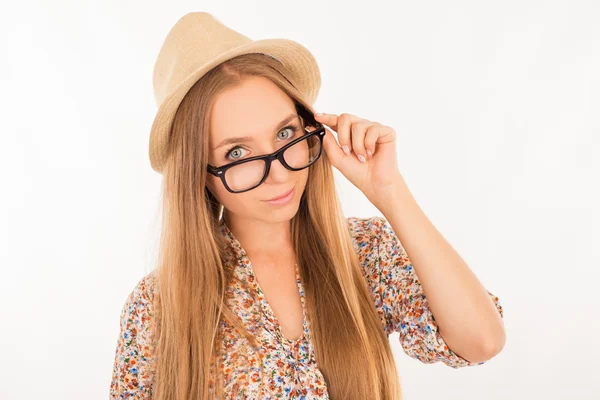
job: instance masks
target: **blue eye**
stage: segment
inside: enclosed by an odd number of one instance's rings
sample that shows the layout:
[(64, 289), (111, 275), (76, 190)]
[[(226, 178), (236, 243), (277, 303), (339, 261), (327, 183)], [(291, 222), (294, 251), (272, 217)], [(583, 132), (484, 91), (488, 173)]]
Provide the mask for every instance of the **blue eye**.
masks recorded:
[[(228, 157), (232, 155), (237, 152), (243, 151), (241, 150), (243, 149), (236, 147), (235, 147), (228, 151), (226, 157)], [(236, 160), (242, 157), (241, 155), (235, 156), (234, 154), (233, 158), (235, 160)]]
[[(291, 132), (287, 137), (283, 138), (284, 140), (289, 138), (289, 137), (294, 135), (297, 129), (297, 128), (290, 126), (289, 127), (285, 127), (282, 131), (278, 132), (280, 133), (284, 132), (289, 129)], [(288, 132), (290, 132), (289, 130)]]

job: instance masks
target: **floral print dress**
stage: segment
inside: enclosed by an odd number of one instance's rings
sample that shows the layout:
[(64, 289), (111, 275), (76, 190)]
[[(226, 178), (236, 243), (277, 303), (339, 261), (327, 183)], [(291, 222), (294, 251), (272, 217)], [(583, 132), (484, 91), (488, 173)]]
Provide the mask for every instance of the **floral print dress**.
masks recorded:
[[(220, 231), (232, 244), (239, 262), (235, 272), (239, 278), (248, 282), (255, 293), (257, 301), (238, 284), (231, 285), (228, 289), (233, 295), (227, 303), (243, 322), (249, 332), (258, 337), (263, 345), (258, 355), (251, 351), (247, 340), (224, 322), (220, 326), (224, 339), (221, 345), (221, 358), (217, 364), (223, 368), (224, 386), (227, 399), (329, 399), (326, 383), (318, 367), (311, 341), (310, 327), (304, 311), (304, 290), (297, 268), (296, 276), (303, 307), (303, 334), (296, 340), (288, 340), (283, 334), (281, 328), (258, 283), (247, 255), (228, 227), (222, 222)], [(388, 335), (398, 331), (401, 345), (407, 355), (424, 363), (441, 362), (453, 368), (478, 365), (460, 357), (449, 348), (439, 333), (438, 328), (410, 259), (388, 221), (382, 217), (347, 217), (350, 234), (384, 330)], [(153, 350), (150, 326), (153, 319), (154, 271), (142, 278), (127, 298), (120, 316), (120, 333), (118, 338), (110, 389), (110, 399), (151, 399), (153, 379)], [(488, 292), (502, 318), (503, 310), (497, 297)], [(264, 376), (260, 375), (259, 360), (263, 360)], [(210, 381), (210, 393), (214, 394), (215, 381)]]

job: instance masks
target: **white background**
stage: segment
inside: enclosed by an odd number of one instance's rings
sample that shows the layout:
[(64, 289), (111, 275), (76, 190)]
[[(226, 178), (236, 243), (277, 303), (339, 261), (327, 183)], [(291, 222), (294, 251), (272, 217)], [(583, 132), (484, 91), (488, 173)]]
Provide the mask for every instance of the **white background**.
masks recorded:
[[(321, 67), (323, 83), (315, 108), (326, 113), (350, 113), (391, 126), (398, 132), (399, 167), (422, 209), (472, 268), (487, 289), (498, 295), (505, 310), (507, 341), (504, 351), (483, 366), (454, 370), (442, 364), (425, 365), (403, 354), (396, 334), (391, 336), (406, 399), (599, 399), (600, 349), (598, 342), (600, 323), (598, 283), (600, 227), (599, 192), (600, 119), (600, 3), (596, 1), (473, 1), (381, 2), (315, 1), (163, 2), (101, 1), (7, 2), (0, 18), (1, 127), (0, 132), (0, 399), (107, 399), (122, 304), (139, 279), (153, 268), (158, 236), (160, 175), (152, 171), (147, 156), (148, 133), (156, 110), (152, 89), (152, 67), (165, 35), (178, 18), (190, 11), (207, 11), (252, 39), (280, 37), (296, 40), (313, 52)], [(339, 190), (346, 215), (369, 216), (380, 213), (338, 173)]]

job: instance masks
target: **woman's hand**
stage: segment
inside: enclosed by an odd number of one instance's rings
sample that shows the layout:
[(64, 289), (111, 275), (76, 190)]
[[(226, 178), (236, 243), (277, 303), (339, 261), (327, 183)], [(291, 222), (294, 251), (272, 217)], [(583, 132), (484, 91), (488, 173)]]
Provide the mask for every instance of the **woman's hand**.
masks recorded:
[[(385, 202), (386, 198), (402, 180), (397, 164), (396, 145), (396, 133), (391, 127), (375, 122), (360, 118), (351, 114), (344, 113), (339, 116), (332, 114), (315, 115), (315, 119), (322, 124), (327, 125), (323, 143), (327, 156), (331, 163), (375, 205)], [(337, 133), (337, 142), (331, 129)]]

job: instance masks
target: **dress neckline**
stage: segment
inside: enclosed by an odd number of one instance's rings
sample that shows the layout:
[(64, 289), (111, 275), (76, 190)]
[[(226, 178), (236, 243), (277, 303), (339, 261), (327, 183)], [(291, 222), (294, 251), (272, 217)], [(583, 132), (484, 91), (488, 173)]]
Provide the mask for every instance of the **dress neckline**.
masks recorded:
[(254, 272), (251, 261), (245, 250), (223, 219), (220, 220), (222, 233), (227, 237), (235, 250), (238, 262), (244, 269), (248, 277), (251, 285), (257, 294), (261, 307), (263, 311), (273, 324), (275, 330), (275, 334), (281, 343), (285, 346), (291, 349), (297, 348), (307, 337), (308, 333), (307, 319), (305, 307), (304, 291), (299, 272), (298, 264), (295, 265), (295, 271), (297, 286), (300, 294), (302, 306), (302, 334), (295, 340), (288, 339), (283, 333), (281, 325), (272, 308), (268, 302)]

